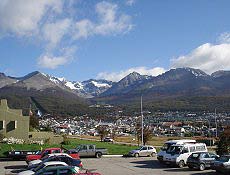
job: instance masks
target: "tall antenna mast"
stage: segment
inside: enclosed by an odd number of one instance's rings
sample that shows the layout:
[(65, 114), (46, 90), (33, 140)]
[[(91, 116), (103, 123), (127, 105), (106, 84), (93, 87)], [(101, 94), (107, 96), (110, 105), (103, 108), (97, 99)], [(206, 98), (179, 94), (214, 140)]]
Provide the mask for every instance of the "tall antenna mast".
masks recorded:
[(141, 135), (141, 139), (142, 143), (141, 141), (142, 145), (141, 143), (142, 147), (143, 145), (144, 136), (143, 131), (143, 113), (142, 100), (142, 95), (141, 98), (141, 124), (142, 130)]

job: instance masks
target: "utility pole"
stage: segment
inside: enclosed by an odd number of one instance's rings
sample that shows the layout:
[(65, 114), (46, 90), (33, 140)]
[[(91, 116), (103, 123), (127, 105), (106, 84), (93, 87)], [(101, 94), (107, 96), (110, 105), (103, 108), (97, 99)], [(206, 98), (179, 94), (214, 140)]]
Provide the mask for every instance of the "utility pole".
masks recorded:
[(216, 131), (216, 139), (218, 135), (218, 129), (217, 126), (218, 128), (217, 124), (217, 120), (216, 111), (216, 107), (215, 110), (215, 119)]
[(142, 100), (142, 95), (141, 98), (141, 125), (142, 129), (141, 136), (142, 140), (141, 138), (141, 145), (143, 146), (144, 135), (143, 132), (143, 113)]

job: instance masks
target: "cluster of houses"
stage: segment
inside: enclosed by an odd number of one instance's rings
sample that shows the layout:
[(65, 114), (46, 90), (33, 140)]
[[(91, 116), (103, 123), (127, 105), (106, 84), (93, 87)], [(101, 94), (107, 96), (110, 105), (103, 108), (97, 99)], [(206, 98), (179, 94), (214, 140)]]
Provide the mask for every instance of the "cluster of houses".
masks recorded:
[[(156, 136), (178, 136), (185, 137), (194, 136), (217, 137), (219, 134), (225, 127), (230, 125), (230, 114), (226, 113), (199, 113), (177, 112), (159, 112), (151, 113), (149, 112), (144, 114), (143, 120), (144, 126), (151, 130), (152, 134)], [(98, 128), (103, 127), (107, 129), (108, 133), (118, 136), (125, 136), (137, 134), (138, 127), (141, 127), (141, 117), (136, 114), (133, 116), (123, 116), (115, 113), (113, 117), (109, 116), (103, 119), (99, 118), (93, 118), (87, 115), (72, 117), (60, 117), (49, 115), (44, 115), (39, 118), (39, 123), (40, 131), (52, 131), (56, 134), (60, 135), (64, 134), (71, 135), (89, 135), (94, 136), (98, 135)], [(3, 138), (8, 138), (13, 137), (25, 140), (38, 134), (36, 133), (29, 133), (29, 116), (22, 116), (22, 110), (9, 108), (6, 100), (1, 100), (0, 109), (0, 136)]]
[[(212, 113), (202, 114), (180, 113), (175, 113), (169, 112), (167, 113), (161, 113), (149, 114), (143, 117), (144, 121), (144, 126), (149, 128), (155, 136), (168, 136), (191, 137), (195, 136), (214, 137), (218, 136), (220, 132), (224, 129), (224, 127), (230, 124), (230, 116), (227, 114), (218, 114), (216, 115)], [(50, 127), (51, 130), (58, 134), (79, 135), (88, 135), (95, 136), (99, 134), (97, 128), (101, 126), (106, 127), (110, 134), (115, 134), (116, 136), (120, 136), (135, 135), (139, 126), (140, 128), (141, 120), (141, 116), (117, 116), (113, 117), (114, 121), (100, 120), (102, 119), (90, 118), (88, 115), (71, 118), (44, 117), (40, 119), (40, 126), (42, 131), (42, 128)]]

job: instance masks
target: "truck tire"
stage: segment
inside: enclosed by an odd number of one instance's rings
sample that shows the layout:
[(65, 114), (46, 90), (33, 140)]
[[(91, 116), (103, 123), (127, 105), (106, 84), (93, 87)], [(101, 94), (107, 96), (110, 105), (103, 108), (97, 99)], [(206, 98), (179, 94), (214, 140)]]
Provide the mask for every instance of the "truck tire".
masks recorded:
[(136, 157), (139, 157), (139, 155), (140, 154), (136, 153), (135, 152), (134, 157), (138, 158)]
[(102, 157), (102, 153), (100, 152), (98, 152), (95, 154), (96, 158), (101, 158)]
[(183, 168), (185, 165), (184, 161), (182, 160), (180, 160), (178, 166), (181, 168)]

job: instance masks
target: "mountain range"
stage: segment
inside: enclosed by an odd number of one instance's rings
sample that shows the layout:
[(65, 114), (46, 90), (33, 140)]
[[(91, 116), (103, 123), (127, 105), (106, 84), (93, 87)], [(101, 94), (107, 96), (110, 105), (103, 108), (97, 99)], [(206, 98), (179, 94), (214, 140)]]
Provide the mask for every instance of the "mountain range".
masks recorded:
[(165, 105), (166, 111), (168, 107), (170, 110), (177, 102), (179, 105), (190, 107), (199, 106), (199, 104), (190, 104), (194, 103), (194, 99), (198, 99), (201, 104), (207, 103), (206, 107), (209, 106), (210, 98), (212, 106), (216, 104), (220, 105), (221, 101), (225, 103), (223, 106), (229, 107), (230, 91), (230, 71), (217, 71), (210, 75), (207, 74), (201, 70), (190, 68), (178, 68), (176, 69), (172, 69), (156, 77), (144, 75), (134, 72), (128, 75), (119, 81), (115, 82), (104, 80), (100, 80), (92, 79), (80, 82), (76, 81), (69, 81), (64, 78), (60, 78), (36, 71), (29, 74), (23, 77), (10, 77), (0, 72), (0, 98), (7, 98), (12, 107), (21, 108), (28, 111), (28, 105), (32, 102), (36, 108), (43, 110), (43, 112), (67, 115), (75, 115), (87, 112), (90, 103), (102, 103), (119, 104), (131, 106), (136, 103), (138, 103), (141, 95), (149, 108), (162, 109), (161, 105)]

